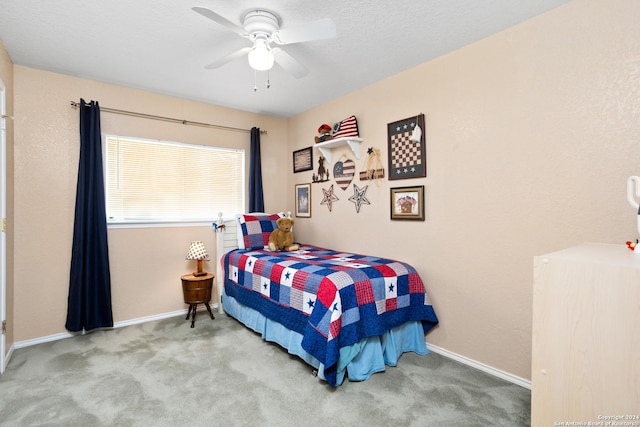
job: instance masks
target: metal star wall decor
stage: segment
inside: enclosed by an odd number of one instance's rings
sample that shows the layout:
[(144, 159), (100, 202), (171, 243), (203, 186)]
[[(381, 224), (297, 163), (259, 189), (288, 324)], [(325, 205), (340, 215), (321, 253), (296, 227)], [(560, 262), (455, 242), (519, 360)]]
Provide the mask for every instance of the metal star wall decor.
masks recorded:
[(371, 204), (366, 197), (366, 193), (368, 189), (368, 185), (364, 186), (361, 190), (355, 183), (353, 186), (354, 193), (348, 200), (354, 203), (356, 208), (356, 212), (359, 213), (360, 208), (363, 203), (369, 205)]
[(326, 204), (331, 213), (332, 209), (333, 202), (339, 200), (339, 198), (333, 194), (334, 189), (332, 184), (329, 189), (329, 190), (322, 189), (324, 196), (324, 197), (320, 204)]

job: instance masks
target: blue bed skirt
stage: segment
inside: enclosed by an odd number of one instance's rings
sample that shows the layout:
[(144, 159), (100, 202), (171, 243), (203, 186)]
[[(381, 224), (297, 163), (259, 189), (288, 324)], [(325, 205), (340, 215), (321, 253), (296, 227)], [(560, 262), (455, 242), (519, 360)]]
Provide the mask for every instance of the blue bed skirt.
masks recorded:
[[(389, 331), (381, 336), (370, 337), (350, 346), (341, 349), (337, 376), (337, 386), (343, 383), (345, 376), (351, 381), (365, 381), (373, 374), (385, 370), (385, 365), (396, 366), (399, 358), (404, 352), (414, 352), (422, 356), (429, 352), (426, 346), (423, 326), (420, 321), (411, 321)], [(286, 328), (278, 322), (267, 318), (259, 312), (242, 304), (223, 293), (222, 298), (222, 304), (225, 312), (262, 336), (264, 340), (276, 343), (285, 348), (291, 354), (299, 357), (318, 371), (318, 376), (324, 380), (324, 369), (323, 364), (305, 351), (301, 345), (303, 335)]]

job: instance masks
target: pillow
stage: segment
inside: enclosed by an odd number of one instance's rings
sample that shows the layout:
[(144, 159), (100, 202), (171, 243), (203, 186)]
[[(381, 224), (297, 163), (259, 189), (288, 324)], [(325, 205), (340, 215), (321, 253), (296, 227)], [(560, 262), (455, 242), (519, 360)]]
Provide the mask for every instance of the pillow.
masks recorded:
[(282, 212), (274, 214), (259, 213), (243, 214), (236, 215), (238, 235), (238, 247), (241, 249), (260, 249), (268, 245), (269, 237), (272, 231), (276, 229), (278, 224), (276, 222), (279, 218), (287, 216)]
[[(236, 222), (237, 238), (237, 245), (239, 249), (245, 249), (243, 229), (241, 223), (241, 221), (245, 215), (241, 214), (236, 214), (235, 217)], [(264, 212), (251, 212), (250, 215), (259, 216), (270, 215)]]

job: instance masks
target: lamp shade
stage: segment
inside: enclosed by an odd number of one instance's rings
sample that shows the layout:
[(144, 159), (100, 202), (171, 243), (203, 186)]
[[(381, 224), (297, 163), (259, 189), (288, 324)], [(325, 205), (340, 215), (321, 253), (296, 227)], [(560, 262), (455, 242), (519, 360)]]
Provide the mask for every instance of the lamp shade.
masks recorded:
[(204, 245), (201, 241), (192, 241), (189, 250), (186, 257), (187, 260), (202, 260), (208, 258), (208, 254), (206, 249)]
[(272, 68), (274, 63), (274, 57), (273, 53), (270, 48), (268, 43), (266, 39), (261, 38), (257, 38), (255, 41), (254, 46), (248, 54), (248, 62), (252, 68), (259, 71), (263, 71), (268, 70)]

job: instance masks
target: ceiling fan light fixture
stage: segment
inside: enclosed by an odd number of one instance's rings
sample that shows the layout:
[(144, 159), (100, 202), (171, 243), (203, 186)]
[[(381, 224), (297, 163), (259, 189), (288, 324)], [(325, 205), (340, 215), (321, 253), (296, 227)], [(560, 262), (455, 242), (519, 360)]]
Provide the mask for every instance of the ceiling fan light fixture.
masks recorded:
[(248, 61), (250, 66), (254, 69), (260, 71), (265, 71), (271, 69), (274, 63), (274, 56), (266, 39), (262, 38), (256, 38), (253, 48), (248, 52)]
[(276, 59), (279, 67), (296, 78), (303, 78), (310, 72), (307, 68), (285, 50), (279, 47), (271, 48), (271, 44), (285, 45), (332, 38), (336, 38), (336, 25), (331, 19), (326, 18), (308, 22), (304, 24), (290, 25), (284, 29), (280, 28), (281, 19), (276, 13), (263, 9), (252, 9), (247, 11), (241, 19), (241, 26), (234, 22), (230, 21), (212, 10), (202, 7), (193, 7), (194, 11), (203, 16), (249, 40), (253, 46), (246, 46), (211, 63), (204, 68), (213, 70), (247, 54), (250, 67), (257, 71), (267, 71), (272, 68)]

